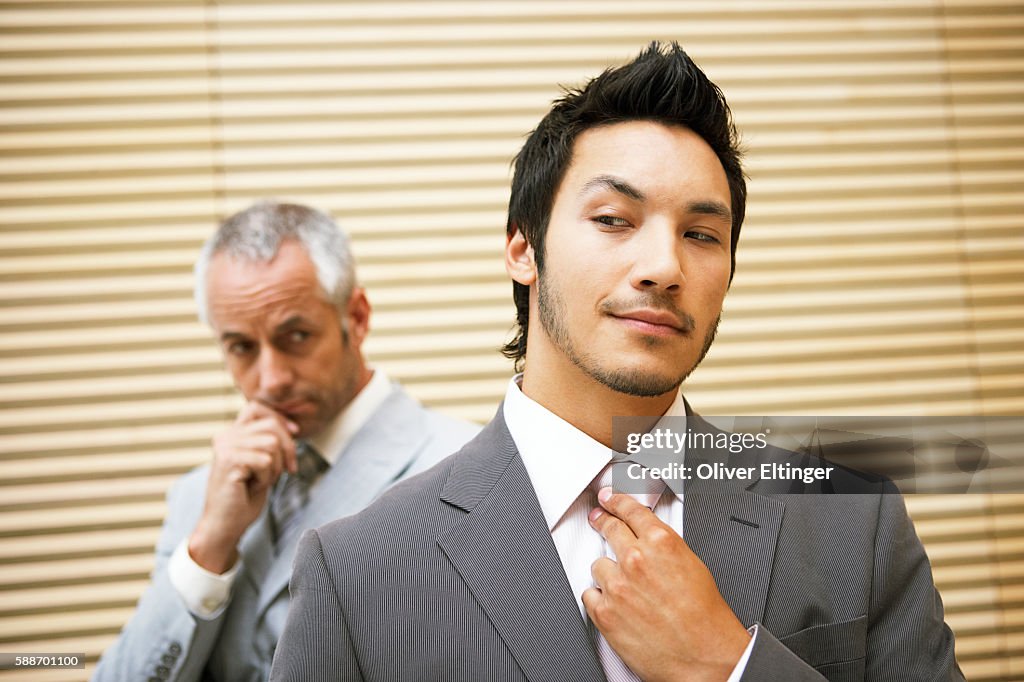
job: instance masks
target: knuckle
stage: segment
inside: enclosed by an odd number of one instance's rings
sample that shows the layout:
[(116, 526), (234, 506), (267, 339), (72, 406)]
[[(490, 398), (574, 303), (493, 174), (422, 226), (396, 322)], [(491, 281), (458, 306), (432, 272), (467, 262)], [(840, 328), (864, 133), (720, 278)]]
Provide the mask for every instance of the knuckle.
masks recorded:
[(270, 428), (270, 424), (266, 418), (260, 418), (245, 425), (248, 431), (252, 433), (258, 433), (262, 434), (267, 432)]
[(710, 571), (700, 558), (693, 554), (684, 559), (687, 570), (692, 574), (698, 576), (698, 579), (708, 581), (712, 584), (715, 584), (715, 580)]
[(213, 467), (230, 467), (234, 465), (237, 458), (238, 449), (235, 440), (225, 437), (220, 438), (216, 438), (213, 443)]
[(268, 431), (267, 435), (275, 448), (284, 448), (290, 439), (284, 433), (279, 425), (277, 425)]
[(261, 433), (254, 437), (254, 444), (257, 448), (266, 452), (269, 452), (277, 447), (277, 441), (271, 434)]
[(628, 582), (620, 575), (612, 575), (606, 582), (605, 590), (611, 595), (622, 596), (628, 588)]
[(602, 516), (604, 523), (602, 530), (605, 532), (601, 533), (607, 538), (609, 536), (614, 534), (623, 529), (625, 522), (616, 517), (609, 514), (606, 514)]
[(637, 572), (643, 569), (645, 562), (645, 557), (643, 551), (638, 547), (634, 545), (626, 549), (619, 558), (619, 562), (623, 569), (632, 572)]
[(648, 536), (649, 543), (658, 548), (667, 548), (674, 543), (676, 536), (672, 531), (664, 527), (660, 526), (651, 530)]
[(594, 599), (592, 603), (590, 611), (591, 617), (595, 624), (600, 627), (607, 626), (615, 611), (610, 607), (606, 599)]

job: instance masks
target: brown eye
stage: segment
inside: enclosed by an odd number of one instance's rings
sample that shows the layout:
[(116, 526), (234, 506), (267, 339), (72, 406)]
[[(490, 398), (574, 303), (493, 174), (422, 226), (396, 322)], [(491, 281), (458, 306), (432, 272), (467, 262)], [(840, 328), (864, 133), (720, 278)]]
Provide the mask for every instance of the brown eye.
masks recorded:
[(714, 236), (703, 232), (693, 231), (687, 231), (686, 237), (699, 241), (710, 243), (719, 243), (719, 240)]
[(230, 354), (236, 356), (243, 356), (251, 353), (255, 346), (250, 342), (233, 342), (228, 346), (227, 351)]
[(629, 222), (622, 218), (617, 216), (603, 215), (602, 216), (598, 216), (593, 219), (594, 221), (604, 225), (616, 227), (624, 227), (629, 226)]

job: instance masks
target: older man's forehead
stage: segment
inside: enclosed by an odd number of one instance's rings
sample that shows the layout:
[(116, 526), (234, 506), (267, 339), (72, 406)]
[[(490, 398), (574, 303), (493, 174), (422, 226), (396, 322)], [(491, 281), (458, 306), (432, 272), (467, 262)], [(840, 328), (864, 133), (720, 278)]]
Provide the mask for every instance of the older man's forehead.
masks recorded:
[(238, 291), (250, 293), (269, 287), (299, 290), (315, 287), (319, 284), (315, 267), (304, 248), (298, 245), (284, 244), (271, 260), (263, 261), (239, 257), (227, 252), (218, 253), (211, 260), (207, 276), (207, 283), (211, 290)]
[(258, 322), (261, 326), (295, 324), (301, 320), (309, 321), (311, 314), (321, 306), (333, 307), (323, 291), (312, 267), (281, 267), (274, 263), (254, 263), (231, 259), (211, 263), (207, 294), (211, 322), (224, 333)]

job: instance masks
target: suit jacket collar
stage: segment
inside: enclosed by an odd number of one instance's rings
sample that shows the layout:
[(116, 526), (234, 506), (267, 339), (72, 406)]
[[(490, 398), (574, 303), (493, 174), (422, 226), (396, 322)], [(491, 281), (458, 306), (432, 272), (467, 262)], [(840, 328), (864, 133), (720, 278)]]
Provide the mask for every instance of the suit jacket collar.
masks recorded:
[(586, 626), (581, 617), (528, 475), (498, 408), (498, 416), (458, 455), (441, 494), (442, 500), (465, 512), (440, 533), (436, 540), (491, 621), (527, 678), (537, 681), (550, 679), (552, 671), (563, 671), (570, 680), (605, 680)]
[[(327, 470), (312, 492), (309, 503), (303, 513), (302, 530), (313, 528), (363, 509), (409, 467), (429, 436), (423, 424), (424, 414), (418, 403), (396, 385), (380, 407), (351, 439), (346, 447), (344, 456), (336, 458), (336, 463)], [(302, 533), (293, 533), (289, 543), (275, 555), (267, 511), (263, 513), (243, 541), (242, 555), (247, 567), (246, 572), (257, 586), (259, 594), (257, 614), (260, 618), (283, 590), (287, 589), (297, 544)]]
[[(438, 543), (475, 596), (529, 680), (547, 679), (551, 670), (585, 671), (579, 679), (604, 679), (602, 671), (543, 516), (532, 485), (505, 424), (500, 406), (497, 415), (455, 460), (440, 496), (443, 501), (466, 512), (440, 533)], [(747, 627), (763, 619), (775, 549), (785, 507), (781, 499), (766, 497), (745, 489), (749, 482), (710, 488), (688, 488), (684, 500), (684, 539), (711, 572), (725, 600)]]
[[(695, 480), (686, 483), (684, 499), (684, 539), (713, 575), (719, 591), (744, 625), (749, 626), (763, 619), (777, 541), (785, 509), (784, 498), (757, 493), (760, 480), (732, 479), (707, 481)], [(720, 450), (709, 452), (695, 448), (687, 450), (687, 465), (693, 473), (701, 463), (721, 463), (730, 466), (753, 466), (758, 473), (764, 452), (757, 449), (746, 449), (737, 453), (729, 453), (724, 461)], [(694, 412), (687, 406), (687, 427), (691, 432), (716, 434), (722, 432)]]

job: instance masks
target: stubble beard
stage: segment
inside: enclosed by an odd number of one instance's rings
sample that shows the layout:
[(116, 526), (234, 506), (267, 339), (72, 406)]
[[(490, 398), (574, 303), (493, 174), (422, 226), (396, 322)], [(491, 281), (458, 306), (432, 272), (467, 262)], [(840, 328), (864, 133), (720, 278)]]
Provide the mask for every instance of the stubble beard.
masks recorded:
[[(696, 363), (685, 369), (677, 376), (665, 376), (635, 368), (623, 368), (619, 369), (604, 367), (594, 355), (578, 349), (565, 323), (566, 309), (564, 301), (556, 289), (547, 283), (549, 278), (539, 276), (538, 281), (538, 307), (541, 326), (556, 347), (580, 370), (599, 383), (617, 392), (636, 397), (655, 397), (677, 390), (704, 358), (714, 342), (721, 318), (720, 314), (705, 334), (703, 346)], [(649, 347), (655, 345), (658, 341), (652, 338), (644, 340)]]
[(304, 386), (296, 389), (280, 401), (301, 398), (315, 405), (317, 410), (307, 418), (296, 421), (300, 429), (294, 438), (307, 440), (319, 436), (355, 398), (360, 377), (359, 366), (355, 361), (357, 351), (352, 345), (347, 326), (343, 323), (341, 327), (341, 349), (342, 357), (333, 380), (326, 385)]

